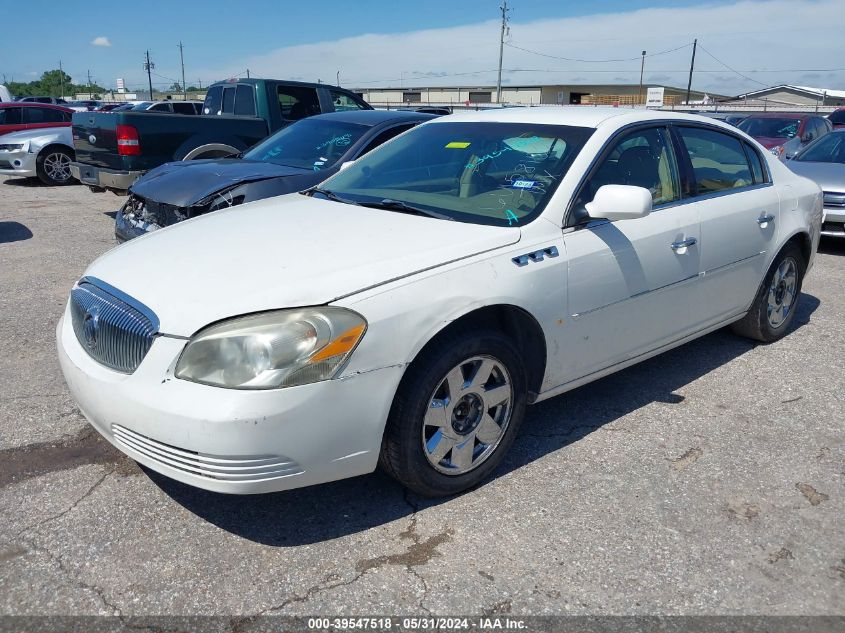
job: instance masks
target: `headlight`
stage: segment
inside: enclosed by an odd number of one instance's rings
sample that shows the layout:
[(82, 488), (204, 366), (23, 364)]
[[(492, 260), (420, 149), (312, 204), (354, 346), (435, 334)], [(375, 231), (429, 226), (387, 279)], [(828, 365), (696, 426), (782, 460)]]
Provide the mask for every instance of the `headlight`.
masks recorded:
[(24, 144), (0, 144), (0, 151), (17, 151), (23, 149)]
[(321, 307), (278, 311), (233, 319), (210, 327), (200, 332), (189, 342), (178, 361), (175, 374), (177, 378), (215, 386), (240, 389), (268, 389), (307, 384), (332, 378), (360, 341), (366, 330), (366, 321), (357, 313), (339, 307)]

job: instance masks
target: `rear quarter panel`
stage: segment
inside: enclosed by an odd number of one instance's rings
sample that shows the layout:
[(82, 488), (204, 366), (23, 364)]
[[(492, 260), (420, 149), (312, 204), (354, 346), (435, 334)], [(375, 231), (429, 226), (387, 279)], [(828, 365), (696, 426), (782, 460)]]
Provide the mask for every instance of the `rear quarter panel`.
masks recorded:
[(771, 261), (787, 242), (797, 234), (809, 235), (811, 245), (810, 258), (806, 263), (808, 272), (814, 261), (819, 242), (823, 210), (823, 195), (819, 186), (813, 181), (796, 174), (779, 160), (767, 153), (766, 158), (780, 198), (780, 213), (777, 240), (779, 246), (770, 252)]

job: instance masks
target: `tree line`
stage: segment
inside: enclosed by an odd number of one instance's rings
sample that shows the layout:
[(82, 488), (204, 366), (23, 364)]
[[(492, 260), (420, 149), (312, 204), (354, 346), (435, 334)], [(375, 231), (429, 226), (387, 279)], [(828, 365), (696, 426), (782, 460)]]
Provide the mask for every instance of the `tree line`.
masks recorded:
[(55, 69), (44, 72), (39, 79), (29, 82), (10, 82), (5, 85), (12, 94), (18, 97), (33, 96), (46, 96), (59, 97), (63, 95), (71, 98), (78, 93), (97, 93), (102, 94), (110, 91), (96, 84), (73, 84), (71, 76), (59, 69)]

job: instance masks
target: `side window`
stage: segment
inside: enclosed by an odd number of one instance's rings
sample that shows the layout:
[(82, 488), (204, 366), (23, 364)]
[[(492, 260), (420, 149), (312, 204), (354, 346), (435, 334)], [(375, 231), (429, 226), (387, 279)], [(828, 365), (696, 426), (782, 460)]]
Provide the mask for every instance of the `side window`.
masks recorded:
[(205, 98), (202, 113), (208, 115), (216, 115), (221, 113), (222, 97), (222, 86), (215, 86), (208, 90)]
[(345, 93), (331, 90), (330, 95), (335, 111), (348, 111), (365, 109), (360, 103)]
[(237, 86), (235, 99), (234, 114), (241, 116), (255, 116), (256, 114), (254, 91), (251, 85), (243, 84)]
[(577, 199), (575, 208), (581, 208), (593, 199), (600, 186), (612, 184), (639, 186), (647, 189), (651, 192), (654, 206), (674, 201), (680, 199), (680, 190), (677, 168), (672, 149), (671, 138), (666, 128), (649, 128), (634, 131), (613, 142), (612, 148), (593, 172), (582, 188)]
[(748, 160), (739, 139), (724, 133), (708, 129), (687, 127), (678, 127), (679, 134), (682, 139), (690, 158), (697, 187), (692, 195), (701, 195), (749, 186), (754, 183)]
[(743, 143), (746, 154), (750, 164), (754, 183), (759, 184), (769, 182), (767, 173), (764, 169), (762, 161), (758, 152), (748, 143)]
[(373, 139), (366, 146), (358, 155), (361, 156), (368, 153), (374, 149), (409, 129), (415, 126), (411, 124), (407, 124), (390, 128), (381, 132)]
[(154, 112), (159, 112), (170, 113), (170, 104), (166, 103), (160, 103), (156, 104), (149, 108), (149, 111)]
[(175, 100), (172, 104), (174, 112), (178, 114), (189, 115), (194, 115), (195, 111), (194, 104), (183, 102), (175, 102)]
[(279, 106), (282, 117), (288, 120), (297, 120), (320, 113), (320, 109), (319, 102), (316, 90), (313, 89), (279, 85), (277, 91)]
[(72, 120), (72, 113), (70, 112), (62, 112), (62, 121), (65, 122), (71, 122)]
[(21, 108), (18, 107), (0, 108), (0, 125), (4, 125), (21, 124)]
[(234, 110), (235, 90), (234, 86), (230, 87), (225, 87), (223, 92), (222, 107), (222, 113), (232, 115)]
[(57, 123), (64, 122), (63, 116), (63, 112), (59, 110), (55, 110), (47, 108), (34, 107), (30, 108), (25, 108), (23, 116), (23, 122), (30, 124)]

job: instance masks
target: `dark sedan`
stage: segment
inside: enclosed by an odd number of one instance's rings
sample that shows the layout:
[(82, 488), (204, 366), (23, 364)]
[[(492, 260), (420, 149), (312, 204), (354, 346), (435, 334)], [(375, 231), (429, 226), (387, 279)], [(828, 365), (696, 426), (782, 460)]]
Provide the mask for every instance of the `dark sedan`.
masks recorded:
[(436, 116), (430, 114), (402, 111), (358, 110), (317, 115), (295, 122), (259, 143), (239, 157), (175, 162), (166, 164), (149, 171), (132, 185), (128, 199), (116, 216), (115, 235), (122, 242), (160, 228), (210, 212), (244, 203), (302, 190), (318, 184), (341, 169), (342, 164), (353, 160), (407, 130)]

